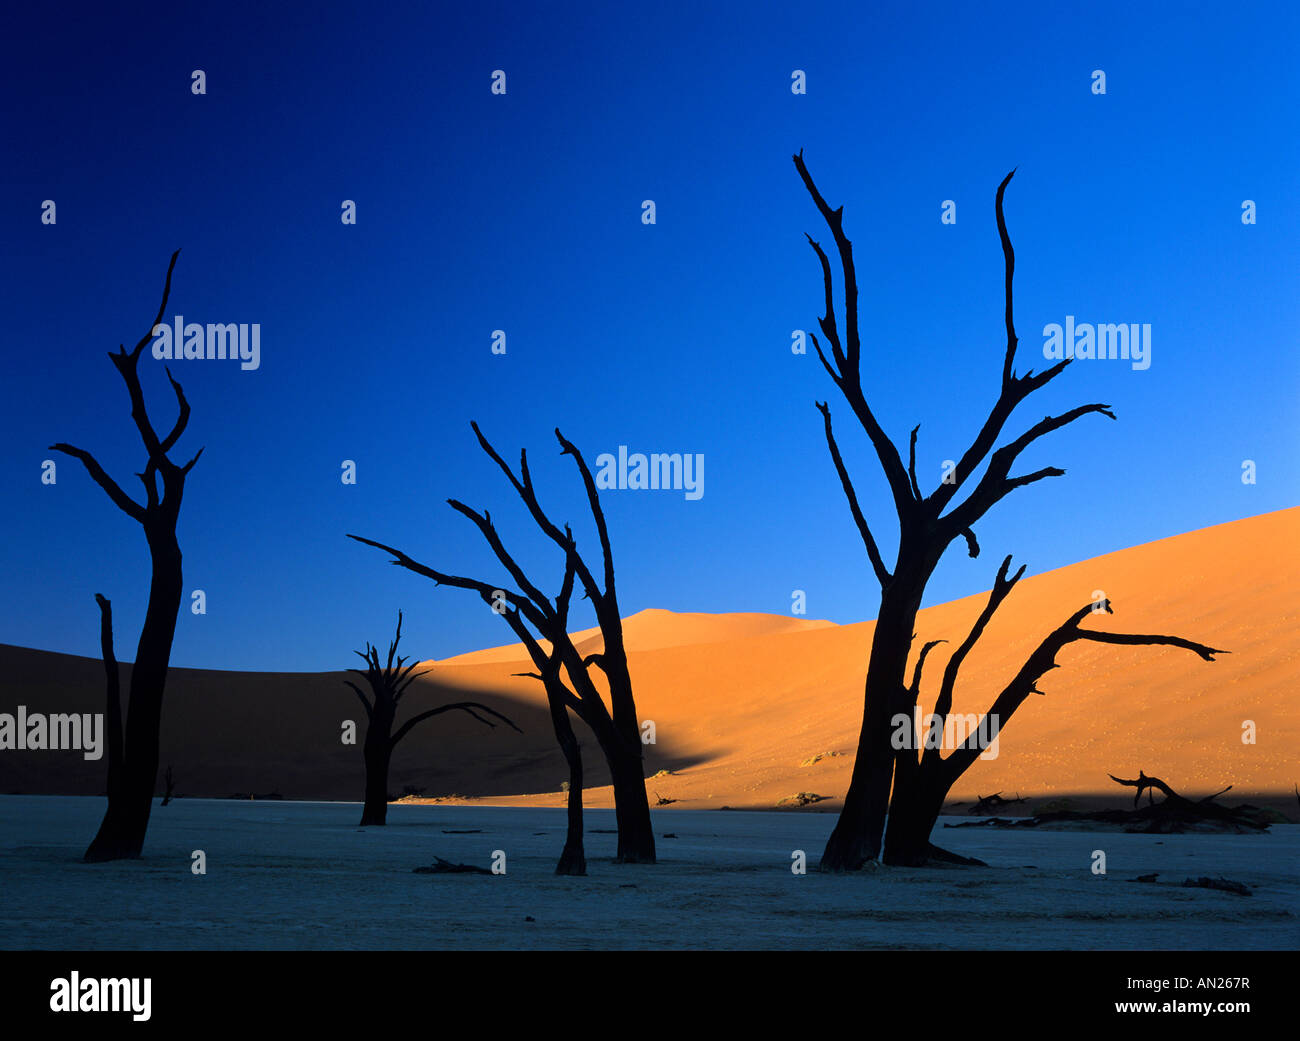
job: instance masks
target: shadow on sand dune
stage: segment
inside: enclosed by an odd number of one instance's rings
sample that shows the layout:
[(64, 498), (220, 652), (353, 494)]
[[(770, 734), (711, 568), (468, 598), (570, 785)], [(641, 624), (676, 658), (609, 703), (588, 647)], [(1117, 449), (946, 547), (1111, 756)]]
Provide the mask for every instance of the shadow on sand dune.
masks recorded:
[[(345, 673), (252, 673), (172, 668), (163, 709), (160, 774), (171, 763), (179, 796), (226, 797), (238, 793), (277, 794), (287, 799), (360, 801), (365, 781), (361, 749), (365, 720), (360, 704), (343, 682)], [(416, 681), (404, 701), (397, 721), (448, 701), (478, 700), (515, 721), (523, 735), (502, 726), (490, 729), (458, 713), (436, 717), (417, 726), (395, 751), (389, 781), (393, 796), (409, 788), (428, 798), (454, 794), (479, 797), (558, 792), (568, 770), (556, 743), (540, 685), (533, 699), (518, 691), (457, 687), (427, 677)], [(30, 713), (98, 713), (104, 710), (103, 666), (98, 660), (0, 644), (0, 712), (13, 713), (20, 704)], [(79, 750), (12, 750), (0, 757), (0, 794), (100, 795), (105, 789), (106, 761), (87, 761)], [(646, 747), (646, 776), (663, 769), (681, 770), (702, 760), (674, 753), (670, 741)], [(587, 761), (587, 787), (607, 785), (610, 779), (593, 737), (578, 726)], [(358, 745), (342, 744), (344, 722), (355, 721)], [(123, 685), (128, 684), (130, 667), (123, 665)]]

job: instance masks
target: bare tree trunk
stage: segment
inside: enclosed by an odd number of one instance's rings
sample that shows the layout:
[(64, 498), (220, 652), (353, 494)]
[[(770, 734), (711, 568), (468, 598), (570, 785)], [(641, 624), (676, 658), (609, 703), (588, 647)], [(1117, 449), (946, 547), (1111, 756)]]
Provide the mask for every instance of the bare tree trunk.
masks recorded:
[(365, 795), (360, 826), (385, 825), (388, 805), (388, 779), (391, 755), (386, 733), (382, 741), (371, 741), (368, 735), (363, 751), (365, 764)]
[(905, 782), (896, 785), (891, 803), (882, 859), (885, 864), (904, 866), (920, 866), (932, 859), (934, 852), (930, 839), (950, 786), (918, 770)]
[(556, 875), (586, 876), (583, 812), (583, 765), (580, 747), (568, 716), (568, 712), (560, 692), (548, 689), (548, 703), (557, 740), (569, 768), (569, 777), (567, 797), (567, 829), (565, 845), (556, 868)]
[(885, 590), (873, 637), (865, 686), (863, 719), (851, 780), (842, 811), (819, 862), (822, 870), (837, 871), (856, 870), (879, 855), (889, 805), (894, 766), (891, 744), (891, 719), (905, 700), (907, 659), (919, 603), (920, 589), (903, 590), (904, 574), (901, 568), (892, 585)]
[(117, 785), (112, 783), (114, 768), (110, 762), (109, 804), (100, 828), (83, 857), (88, 862), (138, 858), (142, 852), (157, 782), (161, 709), (177, 617), (183, 592), (182, 556), (172, 531), (147, 531), (153, 564), (149, 601), (131, 675), (129, 701), (126, 715), (125, 756)]
[(618, 832), (617, 863), (656, 863), (656, 849), (644, 780), (643, 760), (639, 756), (633, 757), (623, 754), (611, 760), (611, 766)]
[[(625, 652), (610, 661), (607, 657), (612, 708), (611, 733), (602, 746), (610, 768), (615, 802), (618, 837), (616, 861), (622, 863), (656, 863), (656, 849), (644, 773), (644, 750), (632, 693), (631, 679), (627, 669)], [(619, 638), (621, 644), (621, 620)]]
[(123, 728), (120, 686), (120, 672), (114, 649), (111, 601), (99, 594), (94, 594), (101, 613), (101, 650), (106, 676), (106, 710), (108, 771), (107, 786), (110, 802), (121, 787), (124, 761)]
[(644, 765), (639, 730), (635, 731), (635, 743), (630, 743), (608, 717), (593, 714), (594, 718), (588, 721), (598, 741), (610, 772), (615, 805), (616, 823), (618, 836), (616, 863), (656, 863), (656, 849), (644, 776)]

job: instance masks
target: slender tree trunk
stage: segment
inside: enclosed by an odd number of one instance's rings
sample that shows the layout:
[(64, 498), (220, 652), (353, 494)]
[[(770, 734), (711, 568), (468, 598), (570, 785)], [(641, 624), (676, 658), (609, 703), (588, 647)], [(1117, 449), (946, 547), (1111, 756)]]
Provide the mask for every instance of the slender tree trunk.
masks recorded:
[(121, 699), (120, 670), (115, 655), (111, 601), (96, 593), (96, 598), (101, 614), (101, 648), (106, 677), (107, 770), (107, 788), (110, 805), (121, 788), (124, 764), (123, 725)]
[(175, 628), (183, 591), (182, 556), (173, 530), (162, 525), (146, 532), (152, 557), (152, 576), (147, 610), (132, 671), (126, 717), (125, 748), (119, 785), (110, 788), (108, 808), (99, 830), (85, 854), (87, 863), (141, 857), (157, 781), (161, 708)]
[(586, 874), (583, 815), (583, 768), (581, 750), (569, 719), (567, 708), (558, 693), (553, 694), (548, 689), (548, 700), (556, 737), (569, 768), (569, 786), (567, 796), (567, 831), (565, 844), (555, 874), (581, 876)]

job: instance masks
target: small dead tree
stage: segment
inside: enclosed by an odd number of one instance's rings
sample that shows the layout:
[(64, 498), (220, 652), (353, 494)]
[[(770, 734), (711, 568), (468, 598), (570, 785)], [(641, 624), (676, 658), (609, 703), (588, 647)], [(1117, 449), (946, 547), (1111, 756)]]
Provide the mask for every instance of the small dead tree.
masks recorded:
[(364, 678), (370, 690), (370, 699), (353, 681), (344, 681), (356, 694), (365, 709), (368, 722), (363, 746), (366, 780), (361, 826), (385, 824), (388, 805), (388, 778), (392, 754), (397, 745), (420, 722), (446, 712), (461, 710), (492, 729), (497, 725), (477, 713), (481, 712), (503, 722), (519, 733), (519, 728), (504, 715), (477, 702), (457, 702), (423, 711), (408, 719), (394, 733), (393, 728), (398, 707), (412, 682), (426, 673), (417, 673), (418, 662), (406, 665), (407, 657), (395, 655), (401, 636), (402, 615), (399, 611), (396, 633), (389, 647), (386, 662), (381, 662), (378, 649), (367, 643), (365, 651), (355, 651), (366, 663), (366, 670), (352, 669), (348, 670)]
[(185, 431), (191, 411), (180, 384), (166, 371), (178, 405), (178, 417), (167, 435), (159, 437), (148, 414), (138, 371), (138, 361), (167, 307), (178, 250), (171, 255), (157, 316), (130, 352), (123, 346), (108, 355), (127, 387), (134, 422), (147, 453), (145, 469), (137, 475), (145, 488), (144, 504), (130, 498), (89, 451), (59, 442), (49, 448), (77, 459), (118, 508), (141, 525), (150, 551), (152, 568), (148, 602), (132, 671), (124, 739), (116, 663), (112, 656), (111, 604), (96, 594), (101, 610), (101, 638), (108, 675), (108, 807), (98, 832), (85, 853), (88, 863), (141, 856), (157, 781), (161, 708), (177, 617), (183, 593), (182, 557), (175, 533), (187, 475), (201, 456), (202, 448), (186, 463), (178, 465), (167, 455)]
[[(481, 448), (505, 474), (542, 532), (564, 552), (566, 572), (561, 591), (553, 602), (533, 584), (502, 542), (488, 512), (480, 513), (456, 500), (448, 500), (451, 507), (475, 524), (519, 590), (503, 589), (497, 584), (449, 574), (428, 567), (395, 548), (354, 534), (349, 537), (390, 554), (392, 563), (444, 585), (473, 591), (503, 617), (528, 650), (538, 672), (528, 674), (544, 683), (558, 740), (570, 766), (569, 835), (566, 852), (580, 835), (582, 760), (566, 713), (569, 709), (590, 727), (610, 768), (618, 832), (617, 862), (654, 863), (655, 847), (644, 780), (643, 748), (618, 608), (611, 543), (594, 479), (579, 450), (555, 430), (562, 454), (572, 457), (580, 472), (602, 549), (603, 587), (579, 553), (571, 528), (554, 525), (539, 503), (528, 466), (526, 451), (521, 451), (518, 476), (482, 434), (475, 422), (471, 424)], [(567, 632), (568, 602), (576, 583), (592, 603), (603, 638), (603, 650), (583, 657)], [(599, 669), (610, 695), (607, 708), (594, 669)], [(578, 863), (579, 853), (571, 854), (569, 863)], [(551, 645), (543, 651), (537, 637)]]
[[(1066, 473), (1054, 465), (1016, 476), (1011, 471), (1021, 453), (1041, 438), (1089, 414), (1116, 418), (1108, 405), (1093, 402), (1038, 421), (1024, 433), (995, 448), (1016, 407), (1063, 372), (1072, 359), (1060, 360), (1040, 373), (1015, 374), (1017, 339), (1013, 316), (1014, 253), (1004, 219), (1003, 199), (1014, 170), (999, 184), (995, 199), (996, 220), (1003, 253), (1006, 341), (998, 395), (985, 420), (951, 473), (926, 495), (916, 473), (917, 425), (910, 433), (907, 463), (872, 411), (863, 388), (857, 278), (852, 244), (843, 230), (843, 207), (831, 209), (814, 182), (800, 153), (792, 158), (808, 193), (833, 236), (842, 274), (843, 334), (836, 316), (831, 263), (820, 243), (807, 236), (822, 269), (825, 315), (818, 321), (829, 348), (829, 359), (815, 336), (811, 337), (818, 357), (869, 439), (888, 485), (899, 525), (896, 561), (888, 566), (863, 512), (834, 435), (828, 404), (819, 402), (828, 449), (881, 592), (866, 674), (863, 716), (852, 777), (843, 808), (820, 861), (824, 870), (853, 870), (882, 854), (887, 863), (916, 864), (932, 857), (952, 858), (930, 844), (929, 836), (947, 790), (981, 753), (975, 736), (944, 760), (937, 749), (922, 750), (912, 725), (925, 658), (941, 640), (921, 647), (909, 682), (907, 672), (917, 616), (928, 581), (951, 543), (963, 539), (972, 558), (981, 552), (974, 529), (990, 509), (1014, 490)], [(1090, 603), (1049, 634), (988, 710), (1003, 727), (1067, 643), (1080, 640), (1128, 645), (1161, 644), (1189, 649), (1210, 661), (1220, 651), (1175, 637), (1110, 633), (1081, 629), (1080, 624), (1095, 608)], [(1025, 569), (1008, 579), (1009, 556), (1002, 564), (987, 606), (969, 635), (948, 662), (934, 715), (947, 718), (960, 664)]]
[(164, 794), (160, 806), (167, 806), (174, 796), (175, 787), (173, 768), (169, 763), (164, 774)]

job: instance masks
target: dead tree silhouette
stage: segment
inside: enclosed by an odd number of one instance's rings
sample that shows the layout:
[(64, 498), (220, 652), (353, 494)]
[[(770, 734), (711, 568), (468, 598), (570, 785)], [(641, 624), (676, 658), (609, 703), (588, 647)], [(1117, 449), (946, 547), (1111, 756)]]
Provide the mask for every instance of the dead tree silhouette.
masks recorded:
[[(948, 789), (981, 753), (976, 734), (945, 758), (937, 748), (920, 753), (913, 723), (924, 661), (939, 641), (930, 641), (919, 650), (910, 682), (906, 675), (917, 615), (926, 584), (951, 543), (963, 538), (972, 558), (981, 552), (974, 529), (989, 510), (1012, 491), (1066, 472), (1053, 466), (1014, 476), (1010, 472), (1020, 454), (1038, 439), (1090, 414), (1116, 418), (1107, 404), (1086, 404), (1038, 421), (1023, 434), (995, 448), (1014, 409), (1070, 365), (1067, 358), (1038, 373), (1016, 374), (1013, 365), (1018, 341), (1013, 320), (1014, 253), (1004, 220), (1003, 199), (1014, 170), (1000, 183), (995, 196), (996, 221), (1003, 251), (1006, 343), (998, 395), (982, 425), (952, 471), (930, 494), (923, 494), (916, 473), (917, 425), (910, 433), (907, 464), (872, 412), (862, 385), (857, 278), (852, 244), (843, 230), (843, 207), (831, 209), (811, 177), (800, 151), (792, 161), (834, 240), (842, 275), (844, 314), (843, 337), (835, 313), (831, 263), (818, 241), (806, 236), (819, 261), (823, 278), (825, 316), (818, 320), (832, 356), (828, 359), (815, 335), (811, 336), (818, 357), (868, 437), (889, 486), (898, 524), (898, 550), (892, 569), (887, 565), (864, 515), (835, 438), (828, 404), (819, 402), (828, 449), (881, 592), (864, 689), (864, 710), (852, 777), (841, 814), (825, 848), (820, 866), (827, 870), (854, 870), (880, 855), (883, 837), (885, 863), (910, 864), (951, 857), (928, 840)], [(1083, 607), (1046, 637), (988, 710), (1003, 727), (1045, 672), (1056, 667), (1054, 656), (1065, 644), (1080, 640), (1128, 645), (1161, 644), (1190, 649), (1209, 661), (1219, 651), (1178, 637), (1109, 633), (1080, 628), (1080, 623), (1097, 608), (1110, 612), (1109, 602)], [(1008, 578), (1009, 556), (1003, 563), (984, 611), (948, 663), (936, 702), (935, 717), (947, 719), (960, 665), (1025, 569)], [(901, 750), (891, 742), (896, 720), (902, 731)]]
[(410, 718), (394, 733), (393, 728), (398, 707), (412, 682), (427, 672), (416, 673), (418, 662), (406, 665), (406, 656), (395, 656), (401, 637), (402, 614), (399, 610), (395, 636), (389, 647), (386, 662), (381, 663), (378, 649), (367, 643), (365, 651), (354, 651), (367, 663), (366, 670), (348, 669), (366, 680), (371, 692), (370, 700), (354, 682), (344, 681), (357, 695), (365, 709), (368, 722), (363, 748), (366, 780), (361, 826), (385, 824), (388, 805), (388, 779), (392, 753), (398, 744), (420, 722), (446, 712), (463, 711), (488, 727), (495, 728), (495, 724), (479, 715), (479, 711), (500, 720), (517, 732), (521, 732), (511, 719), (478, 702), (457, 702), (423, 711)]
[[(357, 535), (348, 536), (392, 555), (394, 564), (433, 580), (436, 584), (471, 590), (503, 617), (528, 650), (538, 672), (528, 674), (540, 679), (546, 688), (557, 737), (570, 768), (568, 864), (584, 864), (580, 846), (572, 848), (581, 835), (581, 757), (565, 710), (571, 710), (591, 728), (609, 767), (614, 793), (618, 837), (617, 862), (655, 862), (655, 846), (645, 786), (642, 745), (616, 594), (613, 557), (607, 525), (593, 477), (579, 450), (555, 430), (562, 454), (572, 456), (580, 472), (601, 545), (604, 588), (579, 553), (570, 527), (558, 528), (539, 504), (528, 466), (526, 450), (520, 455), (520, 471), (517, 476), (480, 431), (476, 423), (471, 424), (480, 446), (508, 478), (541, 531), (565, 553), (565, 579), (554, 603), (532, 582), (505, 547), (487, 512), (479, 513), (453, 498), (448, 504), (475, 524), (520, 591), (506, 590), (493, 583), (447, 574), (419, 563), (398, 549)], [(593, 606), (604, 641), (603, 650), (584, 657), (575, 647), (567, 631), (569, 599), (577, 582)], [(591, 668), (603, 673), (611, 701), (608, 709)], [(551, 645), (545, 652), (528, 626)], [(567, 859), (561, 858), (560, 873), (582, 873), (564, 870)]]
[(112, 656), (111, 604), (97, 594), (101, 610), (101, 638), (108, 675), (108, 807), (99, 830), (86, 852), (85, 860), (92, 863), (141, 856), (157, 780), (161, 710), (176, 622), (183, 591), (182, 556), (175, 533), (187, 475), (201, 456), (202, 449), (181, 466), (167, 456), (187, 427), (191, 411), (180, 384), (166, 371), (178, 405), (178, 417), (170, 431), (160, 439), (149, 417), (138, 373), (138, 360), (166, 311), (178, 250), (171, 255), (157, 317), (129, 353), (123, 346), (108, 355), (127, 387), (134, 422), (147, 453), (146, 469), (138, 475), (145, 489), (143, 505), (126, 494), (90, 452), (61, 442), (49, 447), (77, 459), (118, 508), (143, 527), (152, 562), (149, 598), (132, 671), (123, 739), (116, 663)]

